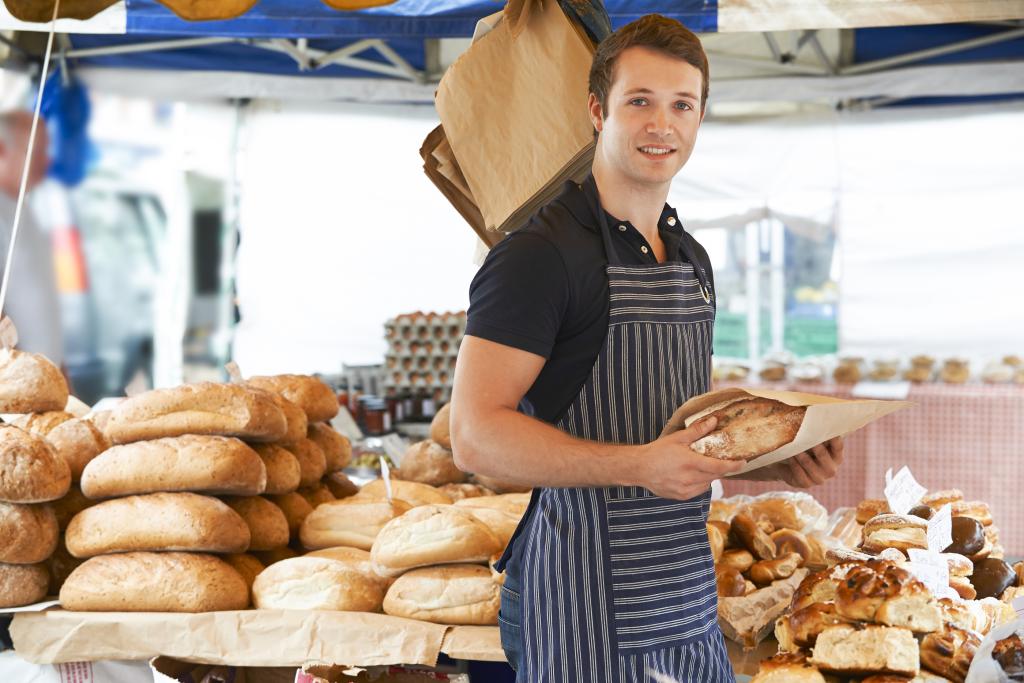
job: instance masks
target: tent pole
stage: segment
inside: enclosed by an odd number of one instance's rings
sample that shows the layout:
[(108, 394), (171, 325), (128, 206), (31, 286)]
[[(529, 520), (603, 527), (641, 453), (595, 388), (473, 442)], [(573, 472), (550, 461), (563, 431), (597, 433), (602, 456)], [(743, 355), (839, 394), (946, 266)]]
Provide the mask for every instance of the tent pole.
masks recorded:
[(105, 56), (164, 50), (182, 49), (235, 42), (239, 42), (233, 38), (209, 37), (205, 38), (160, 41), (107, 47), (74, 49), (68, 50), (66, 54), (67, 58), (80, 58)]
[(919, 51), (884, 59), (849, 66), (839, 69), (839, 75), (850, 75), (867, 73), (943, 55), (955, 53), (993, 44), (1009, 41), (1024, 37), (1024, 28), (993, 34), (992, 35)]

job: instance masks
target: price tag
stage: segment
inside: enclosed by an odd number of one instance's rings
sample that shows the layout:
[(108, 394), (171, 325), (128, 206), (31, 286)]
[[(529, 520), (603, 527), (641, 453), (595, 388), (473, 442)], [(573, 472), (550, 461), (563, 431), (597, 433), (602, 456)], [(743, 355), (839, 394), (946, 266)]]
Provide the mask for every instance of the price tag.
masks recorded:
[(225, 368), (232, 383), (239, 383), (243, 382), (243, 377), (238, 364), (234, 361), (230, 361), (225, 364)]
[(892, 512), (901, 515), (906, 515), (912, 507), (918, 504), (927, 491), (925, 487), (921, 486), (914, 478), (908, 467), (904, 466), (894, 475), (890, 477), (887, 472), (887, 483), (885, 489), (885, 497)]
[(855, 384), (851, 391), (851, 397), (857, 398), (899, 400), (904, 400), (908, 398), (911, 386), (911, 383), (906, 381), (884, 382), (878, 382), (862, 381)]
[(949, 588), (948, 573), (948, 568), (915, 561), (909, 561), (902, 566), (906, 569), (922, 582), (933, 594), (937, 594)]
[(18, 335), (17, 330), (12, 320), (8, 316), (4, 316), (0, 321), (0, 346), (5, 350), (13, 349), (18, 344)]
[(1014, 598), (1012, 605), (1013, 608), (1016, 612), (1019, 619), (1024, 619), (1024, 596)]
[(945, 504), (936, 512), (928, 522), (927, 534), (928, 546), (929, 551), (936, 553), (942, 552), (952, 544), (951, 527), (951, 504)]
[(390, 476), (390, 471), (387, 460), (384, 456), (379, 458), (381, 470), (381, 475), (384, 482), (386, 492), (386, 496), (389, 504), (393, 503), (393, 497)]

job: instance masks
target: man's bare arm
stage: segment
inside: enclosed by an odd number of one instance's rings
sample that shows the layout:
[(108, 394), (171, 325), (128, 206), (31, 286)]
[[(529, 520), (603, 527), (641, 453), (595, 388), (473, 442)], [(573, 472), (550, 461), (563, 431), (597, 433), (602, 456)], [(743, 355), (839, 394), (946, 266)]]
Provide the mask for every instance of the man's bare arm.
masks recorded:
[(711, 422), (661, 438), (648, 444), (633, 446), (605, 444), (574, 438), (550, 425), (517, 412), (518, 403), (536, 379), (546, 360), (541, 356), (472, 336), (465, 336), (461, 346), (456, 370), (451, 411), (451, 432), (456, 464), (462, 469), (524, 485), (556, 487), (631, 485), (642, 486), (663, 497), (678, 499), (690, 498), (706, 490), (712, 480), (737, 470), (742, 465), (700, 456), (689, 449), (689, 444), (715, 428)]

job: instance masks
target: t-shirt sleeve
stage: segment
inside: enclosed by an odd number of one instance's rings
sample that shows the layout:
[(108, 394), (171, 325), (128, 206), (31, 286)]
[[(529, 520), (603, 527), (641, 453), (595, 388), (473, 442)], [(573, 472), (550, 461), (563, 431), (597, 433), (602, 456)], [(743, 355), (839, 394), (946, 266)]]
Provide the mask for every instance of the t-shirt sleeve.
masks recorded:
[(569, 296), (569, 279), (565, 264), (556, 246), (539, 234), (518, 232), (510, 235), (492, 249), (471, 284), (466, 334), (516, 348), (548, 358), (552, 350), (568, 306)]

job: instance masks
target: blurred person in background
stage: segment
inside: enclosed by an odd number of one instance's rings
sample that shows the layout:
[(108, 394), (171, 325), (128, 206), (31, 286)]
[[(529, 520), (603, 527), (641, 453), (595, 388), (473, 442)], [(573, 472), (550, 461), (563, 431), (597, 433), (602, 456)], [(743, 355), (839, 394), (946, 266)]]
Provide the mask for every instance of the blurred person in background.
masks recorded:
[[(14, 269), (11, 274), (3, 314), (11, 318), (18, 330), (18, 349), (43, 354), (60, 367), (63, 361), (63, 351), (60, 309), (51, 244), (48, 236), (37, 222), (29, 209), (29, 193), (21, 216), (18, 238), (13, 257)], [(0, 114), (0, 252), (0, 275), (11, 265), (6, 262), (13, 228), (17, 198), (25, 164), (33, 116), (25, 110)], [(27, 193), (39, 185), (46, 175), (48, 158), (48, 137), (45, 122), (38, 126), (27, 182)]]

